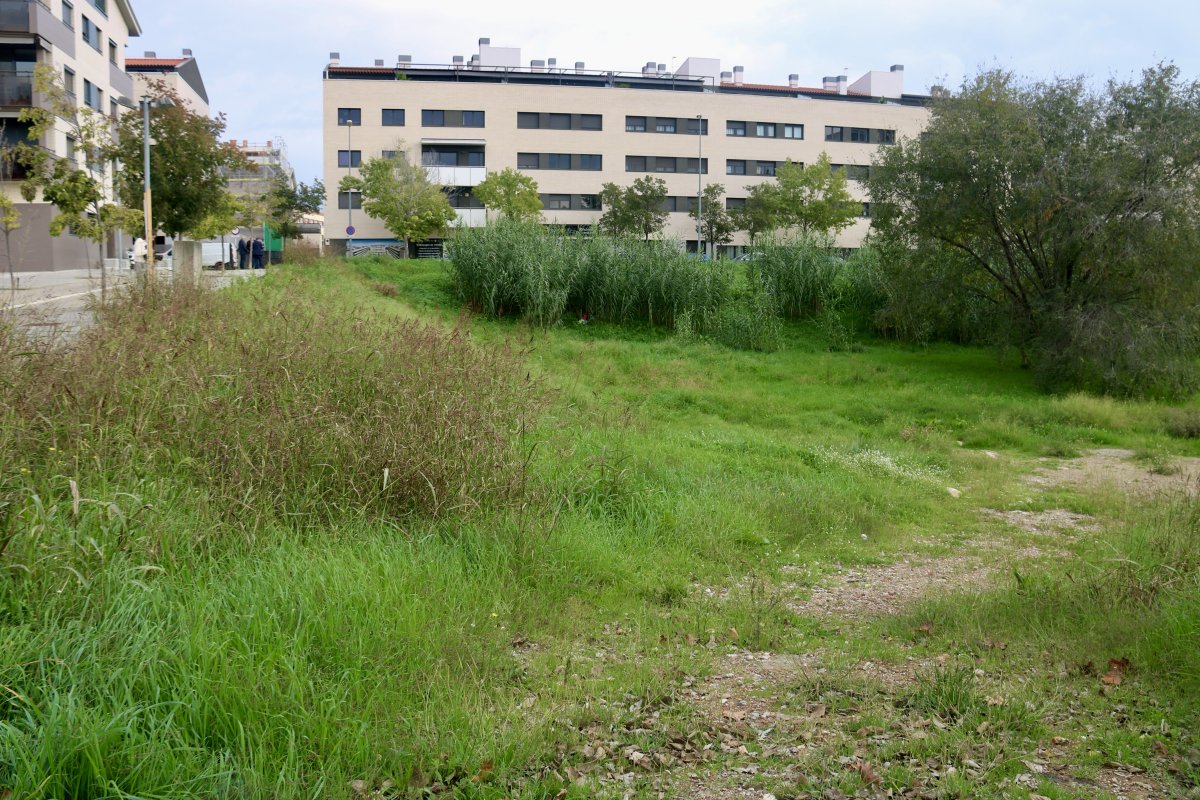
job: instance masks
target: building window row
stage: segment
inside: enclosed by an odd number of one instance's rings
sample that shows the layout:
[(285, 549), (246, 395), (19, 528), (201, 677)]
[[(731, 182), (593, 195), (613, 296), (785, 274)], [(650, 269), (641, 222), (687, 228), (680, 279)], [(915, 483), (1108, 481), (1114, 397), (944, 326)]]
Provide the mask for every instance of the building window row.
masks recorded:
[(634, 116), (628, 115), (625, 119), (625, 131), (630, 132), (645, 132), (692, 135), (708, 135), (708, 119), (687, 118), (666, 117)]
[(356, 168), (361, 166), (361, 150), (338, 150), (338, 167), (343, 168)]
[(486, 206), (473, 194), (471, 187), (455, 187), (445, 187), (444, 191), (451, 207), (457, 209), (482, 209)]
[(584, 114), (549, 112), (517, 112), (517, 128), (522, 129), (581, 130), (594, 131), (599, 131), (603, 129), (602, 114)]
[(697, 197), (693, 196), (668, 196), (658, 207), (660, 211), (665, 211), (675, 213), (687, 213), (693, 211), (697, 205)]
[(480, 145), (423, 145), (421, 155), (421, 164), (425, 166), (454, 167), (485, 167), (484, 147)]
[(891, 129), (864, 128), (837, 126), (825, 126), (825, 141), (832, 142), (847, 142), (869, 144), (895, 144), (895, 131)]
[(534, 170), (574, 170), (597, 171), (602, 170), (602, 156), (597, 154), (546, 153), (517, 153), (517, 169)]
[(696, 174), (698, 169), (704, 174), (708, 174), (708, 158), (702, 159), (685, 157), (628, 155), (625, 159), (626, 172), (665, 173), (685, 173)]
[(727, 120), (726, 125), (726, 135), (734, 137), (763, 138), (778, 138), (796, 140), (802, 140), (804, 136), (804, 125), (796, 123), (752, 122), (741, 120)]
[(74, 8), (72, 3), (67, 0), (63, 0), (61, 18), (64, 25), (70, 30), (74, 30)]
[(347, 192), (338, 192), (338, 208), (342, 210), (352, 209), (357, 210), (362, 208), (361, 201), (361, 193), (357, 191)]
[(539, 194), (544, 210), (573, 210), (596, 211), (602, 208), (598, 194)]
[[(362, 126), (362, 108), (337, 108), (337, 122), (339, 126), (347, 125)], [(405, 126), (405, 109), (383, 108), (381, 112), (381, 126)]]
[(831, 170), (835, 171), (842, 170), (844, 171), (848, 180), (859, 181), (864, 181), (868, 179), (870, 175), (870, 165), (846, 164), (836, 164), (831, 164)]
[[(783, 162), (764, 160), (727, 159), (725, 174), (730, 175), (742, 175), (775, 176), (778, 168)], [(799, 166), (803, 166), (803, 162), (794, 162)]]
[(422, 127), (456, 127), (481, 128), (485, 126), (485, 112), (473, 110), (452, 110), (422, 109)]

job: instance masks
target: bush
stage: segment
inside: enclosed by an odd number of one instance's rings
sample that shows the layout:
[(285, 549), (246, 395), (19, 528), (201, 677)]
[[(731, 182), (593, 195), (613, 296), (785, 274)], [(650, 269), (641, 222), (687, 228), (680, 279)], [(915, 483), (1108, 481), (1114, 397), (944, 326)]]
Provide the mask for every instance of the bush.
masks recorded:
[(1167, 432), (1173, 437), (1191, 439), (1200, 438), (1200, 409), (1189, 408), (1191, 409), (1171, 409), (1166, 412), (1165, 425)]
[(283, 252), (283, 263), (294, 265), (309, 265), (317, 263), (321, 259), (320, 249), (317, 245), (306, 241), (297, 239), (288, 241)]

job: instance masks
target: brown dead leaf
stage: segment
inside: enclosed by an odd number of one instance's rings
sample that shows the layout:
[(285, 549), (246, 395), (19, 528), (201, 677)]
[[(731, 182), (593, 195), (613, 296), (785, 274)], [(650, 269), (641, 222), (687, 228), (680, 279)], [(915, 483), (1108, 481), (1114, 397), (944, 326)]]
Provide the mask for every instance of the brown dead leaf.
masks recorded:
[(685, 643), (692, 646), (697, 645), (698, 641), (697, 637), (690, 633), (684, 635)]
[(485, 782), (492, 774), (494, 767), (494, 762), (490, 759), (483, 762), (478, 773), (472, 777), (472, 782), (480, 783)]
[(730, 639), (734, 641), (739, 641), (739, 633), (735, 627), (731, 627), (729, 630)]
[(881, 781), (880, 777), (877, 775), (868, 762), (863, 761), (854, 765), (854, 770), (857, 771), (863, 782), (869, 785), (880, 783)]
[(1109, 659), (1108, 664), (1109, 670), (1100, 678), (1103, 683), (1110, 686), (1118, 686), (1121, 684), (1125, 674), (1130, 670), (1131, 664), (1129, 660), (1125, 658), (1119, 659)]

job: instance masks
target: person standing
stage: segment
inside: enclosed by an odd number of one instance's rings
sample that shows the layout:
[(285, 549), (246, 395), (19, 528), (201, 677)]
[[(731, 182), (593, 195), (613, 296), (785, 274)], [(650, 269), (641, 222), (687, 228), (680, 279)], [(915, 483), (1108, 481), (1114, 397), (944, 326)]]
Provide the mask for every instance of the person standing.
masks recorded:
[(245, 237), (240, 237), (237, 244), (238, 268), (244, 270), (248, 268), (249, 246)]
[(252, 261), (252, 265), (254, 269), (263, 269), (264, 242), (260, 237), (256, 237), (251, 245)]
[(136, 237), (133, 243), (132, 250), (132, 255), (130, 267), (135, 268), (140, 264), (144, 269), (148, 251), (146, 241), (140, 237)]

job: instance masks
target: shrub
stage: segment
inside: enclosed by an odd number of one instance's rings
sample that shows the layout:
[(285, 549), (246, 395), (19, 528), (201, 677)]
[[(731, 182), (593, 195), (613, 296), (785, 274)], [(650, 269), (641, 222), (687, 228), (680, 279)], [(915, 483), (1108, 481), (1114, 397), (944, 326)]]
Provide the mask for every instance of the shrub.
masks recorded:
[(317, 245), (303, 240), (292, 240), (287, 243), (283, 253), (283, 263), (294, 265), (309, 265), (317, 263), (321, 259), (320, 249)]
[(1172, 436), (1179, 438), (1200, 438), (1200, 409), (1189, 408), (1189, 409), (1168, 409), (1165, 416), (1165, 426), (1168, 433)]

